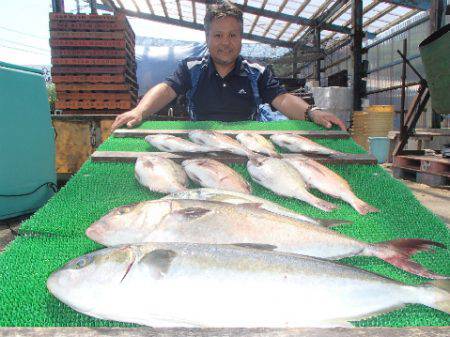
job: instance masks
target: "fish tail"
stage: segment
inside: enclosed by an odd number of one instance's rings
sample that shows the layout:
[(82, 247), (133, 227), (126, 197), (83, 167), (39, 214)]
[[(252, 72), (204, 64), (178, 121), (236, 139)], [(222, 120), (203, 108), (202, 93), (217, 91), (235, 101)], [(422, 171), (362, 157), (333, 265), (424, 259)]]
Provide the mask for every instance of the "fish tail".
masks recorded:
[(316, 197), (315, 196), (311, 194), (305, 198), (304, 196), (301, 196), (302, 199), (298, 198), (320, 209), (328, 212), (333, 210), (337, 208), (337, 206), (332, 203), (326, 201)]
[(321, 226), (326, 227), (330, 227), (343, 224), (352, 224), (353, 222), (348, 220), (334, 219), (315, 219), (316, 222)]
[(423, 302), (423, 304), (444, 312), (450, 315), (450, 279), (444, 280), (435, 280), (425, 284), (424, 286), (428, 288), (428, 289), (432, 291), (431, 301)]
[(368, 214), (369, 213), (379, 212), (379, 209), (376, 208), (370, 205), (362, 200), (355, 197), (355, 198), (351, 204), (357, 210), (359, 214), (364, 215)]
[(446, 276), (434, 273), (428, 270), (416, 262), (410, 259), (413, 254), (417, 252), (430, 250), (432, 246), (443, 248), (447, 247), (440, 243), (424, 239), (411, 238), (409, 239), (400, 239), (374, 244), (376, 248), (373, 255), (403, 270), (413, 274), (427, 278), (436, 279), (446, 279)]

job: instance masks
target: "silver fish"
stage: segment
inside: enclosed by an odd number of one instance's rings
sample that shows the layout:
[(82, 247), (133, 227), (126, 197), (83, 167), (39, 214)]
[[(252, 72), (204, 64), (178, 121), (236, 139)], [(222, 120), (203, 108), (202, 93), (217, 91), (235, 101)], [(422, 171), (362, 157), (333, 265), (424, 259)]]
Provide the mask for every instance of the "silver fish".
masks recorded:
[(251, 194), (251, 187), (247, 181), (235, 171), (228, 166), (216, 160), (204, 158), (200, 158), (198, 159), (190, 159), (182, 162), (183, 167), (190, 179), (204, 187), (216, 188), (226, 190), (234, 191), (249, 194)]
[(291, 152), (300, 152), (322, 154), (329, 155), (338, 154), (342, 153), (331, 149), (321, 145), (305, 137), (299, 135), (289, 134), (275, 134), (270, 137), (270, 140), (279, 146), (283, 148), (287, 149)]
[(171, 135), (163, 134), (156, 134), (144, 137), (146, 141), (161, 151), (174, 152), (187, 152), (200, 153), (213, 151), (215, 150), (211, 148), (206, 146), (196, 144), (192, 142), (182, 138)]
[(54, 296), (78, 312), (98, 318), (140, 324), (155, 327), (238, 327), (246, 328), (277, 327), (353, 327), (349, 322), (370, 317), (379, 313), (397, 309), (409, 303), (419, 303), (450, 314), (450, 296), (447, 280), (416, 286), (407, 285), (363, 270), (329, 261), (303, 256), (225, 245), (207, 245), (183, 243), (148, 243), (141, 245), (130, 245), (103, 249), (72, 260), (59, 270), (51, 274), (47, 281), (47, 287)]
[(305, 215), (294, 212), (273, 202), (253, 195), (236, 192), (210, 188), (201, 188), (197, 189), (191, 189), (173, 193), (161, 199), (187, 199), (213, 201), (226, 202), (226, 203), (246, 205), (249, 207), (255, 207), (266, 210), (270, 212), (295, 219), (301, 221), (305, 221), (315, 225), (327, 227), (332, 226), (351, 223), (350, 221), (335, 219), (321, 219), (309, 217)]
[(237, 243), (273, 245), (275, 250), (330, 259), (337, 259), (353, 256), (375, 256), (402, 269), (424, 277), (437, 278), (441, 276), (428, 271), (408, 258), (415, 252), (425, 250), (432, 246), (444, 247), (442, 244), (422, 239), (403, 239), (375, 244), (360, 241), (329, 229), (276, 214), (259, 208), (212, 201), (173, 199), (169, 200), (154, 200), (116, 208), (91, 225), (86, 231), (86, 235), (94, 241), (107, 246), (148, 242), (181, 242), (223, 244), (232, 244)]
[(305, 183), (301, 176), (294, 167), (281, 159), (260, 156), (258, 157), (252, 157), (247, 163), (247, 169), (253, 180), (281, 196), (293, 197), (306, 202), (313, 206), (325, 211), (330, 211), (338, 207), (331, 203), (330, 203), (315, 196), (308, 191)]
[(237, 134), (236, 138), (241, 144), (250, 150), (254, 152), (271, 156), (279, 158), (282, 157), (276, 151), (274, 145), (263, 136), (259, 134), (253, 133), (248, 133), (245, 132)]
[(188, 137), (195, 143), (206, 146), (212, 147), (216, 149), (216, 151), (223, 151), (232, 153), (244, 156), (249, 156), (253, 155), (253, 152), (244, 147), (244, 146), (234, 139), (222, 133), (216, 131), (208, 130), (194, 130), (189, 132)]
[(169, 159), (158, 156), (146, 155), (142, 155), (137, 158), (135, 165), (135, 176), (138, 182), (152, 191), (163, 193), (171, 193), (186, 190), (188, 185), (188, 179), (186, 174), (180, 165)]
[(378, 212), (379, 210), (360, 199), (355, 195), (347, 181), (337, 174), (325, 166), (309, 158), (300, 155), (295, 157), (288, 157), (283, 159), (295, 167), (307, 184), (315, 188), (324, 193), (343, 200), (347, 202), (361, 214), (364, 215), (371, 212)]

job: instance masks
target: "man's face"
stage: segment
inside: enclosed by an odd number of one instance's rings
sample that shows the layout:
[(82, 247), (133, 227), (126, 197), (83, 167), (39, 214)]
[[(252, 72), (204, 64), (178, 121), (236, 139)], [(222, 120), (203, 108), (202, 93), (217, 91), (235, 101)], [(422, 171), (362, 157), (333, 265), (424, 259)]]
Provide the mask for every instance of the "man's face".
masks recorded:
[(213, 60), (216, 64), (225, 65), (234, 64), (241, 50), (242, 37), (241, 30), (241, 26), (238, 20), (232, 17), (222, 17), (224, 18), (213, 19), (211, 24), (209, 33), (206, 34), (206, 39), (210, 54)]

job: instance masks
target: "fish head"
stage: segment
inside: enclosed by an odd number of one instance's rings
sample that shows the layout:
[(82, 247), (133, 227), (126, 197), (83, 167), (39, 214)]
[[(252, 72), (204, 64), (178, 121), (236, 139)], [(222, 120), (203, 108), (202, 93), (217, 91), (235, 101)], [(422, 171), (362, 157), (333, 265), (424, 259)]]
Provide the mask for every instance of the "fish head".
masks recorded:
[(114, 209), (94, 223), (86, 230), (86, 235), (92, 240), (104, 245), (109, 246), (122, 244), (137, 243), (145, 242), (146, 238), (171, 210), (172, 206), (172, 200), (154, 200), (140, 203), (121, 206)]
[(127, 245), (99, 250), (73, 259), (60, 269), (52, 273), (47, 280), (47, 288), (55, 297), (76, 310), (83, 313), (89, 314), (93, 312), (103, 304), (108, 305), (108, 298), (115, 295), (119, 291), (123, 281), (134, 262), (136, 254), (134, 246)]

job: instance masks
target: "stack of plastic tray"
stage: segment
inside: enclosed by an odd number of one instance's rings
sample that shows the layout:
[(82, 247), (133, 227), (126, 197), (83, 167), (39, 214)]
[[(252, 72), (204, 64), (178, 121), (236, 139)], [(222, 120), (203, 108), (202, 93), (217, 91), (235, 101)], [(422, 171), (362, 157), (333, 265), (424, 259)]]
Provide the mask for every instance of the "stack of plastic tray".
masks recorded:
[(63, 114), (109, 114), (120, 113), (134, 107), (137, 102), (137, 90), (135, 52), (134, 53), (135, 36), (125, 16), (121, 15), (96, 15), (57, 13), (50, 13), (50, 44), (52, 51), (52, 79), (56, 86), (57, 94), (56, 109), (61, 110)]

